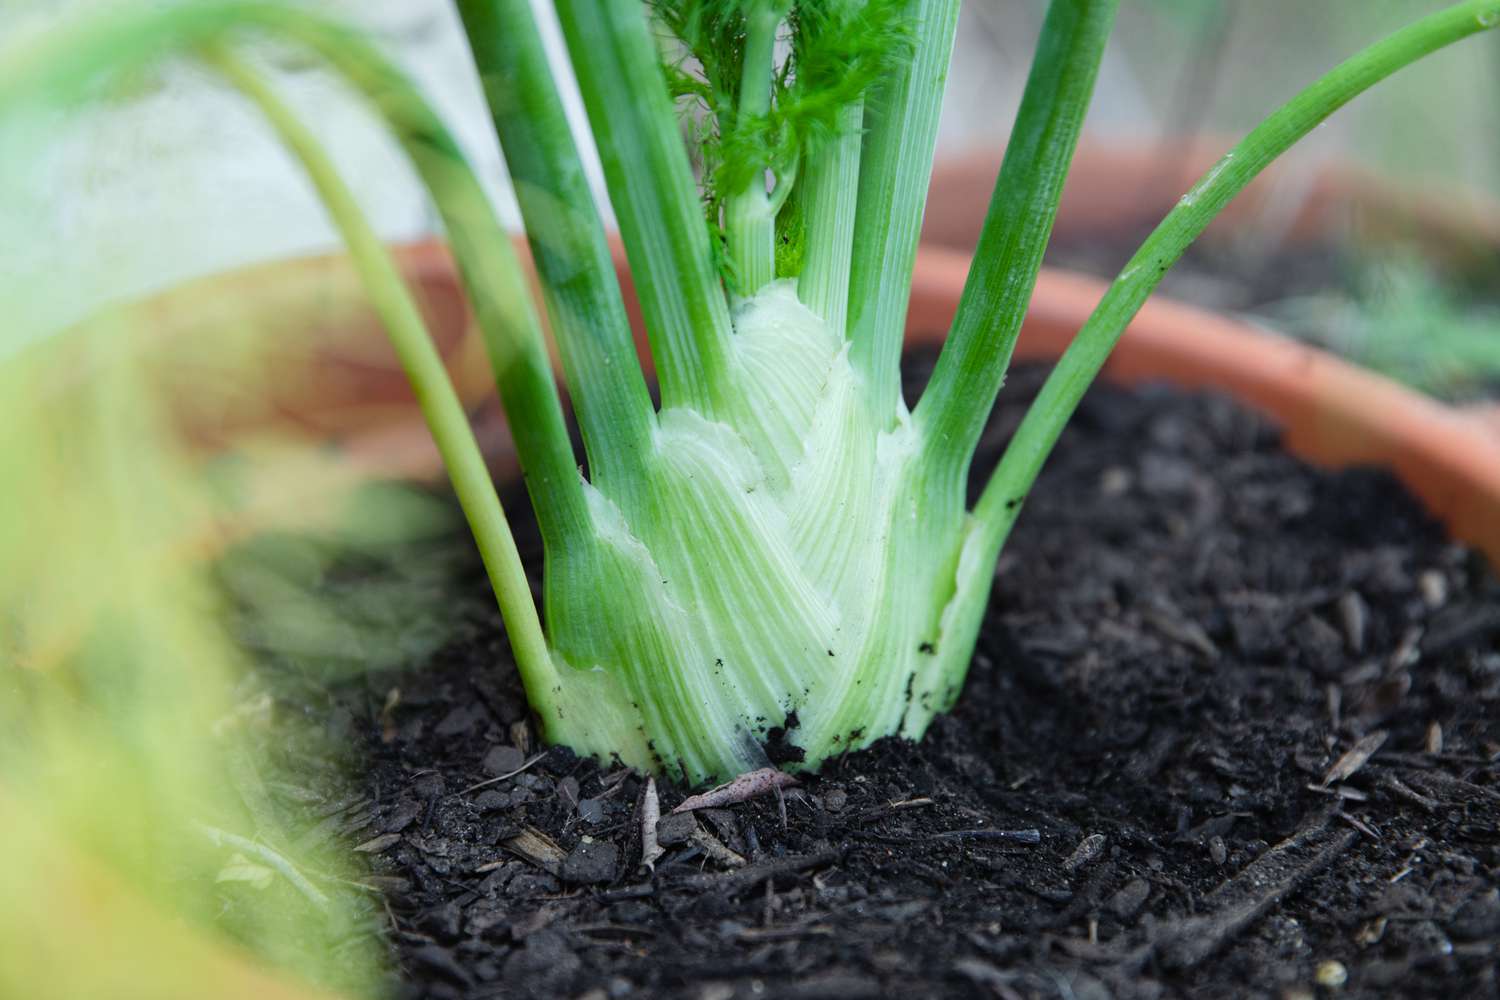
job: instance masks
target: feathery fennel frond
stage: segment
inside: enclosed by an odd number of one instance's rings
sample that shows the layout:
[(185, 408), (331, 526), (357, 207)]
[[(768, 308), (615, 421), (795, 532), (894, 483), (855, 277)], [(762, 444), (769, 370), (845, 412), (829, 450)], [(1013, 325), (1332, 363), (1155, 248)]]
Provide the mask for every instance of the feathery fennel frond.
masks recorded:
[[(668, 82), (701, 169), (705, 211), (712, 229), (722, 239), (724, 201), (770, 175), (778, 186), (795, 184), (799, 163), (818, 154), (850, 127), (844, 110), (862, 99), (878, 79), (911, 54), (912, 36), (903, 0), (813, 0), (792, 4), (787, 0), (759, 4), (753, 0), (651, 0), (656, 19), (669, 35), (664, 61)], [(775, 40), (781, 56), (769, 69), (770, 88), (763, 113), (745, 113), (743, 88), (750, 18), (763, 6), (780, 25)], [(777, 277), (799, 274), (801, 257), (794, 192), (782, 191), (790, 210), (777, 213)]]

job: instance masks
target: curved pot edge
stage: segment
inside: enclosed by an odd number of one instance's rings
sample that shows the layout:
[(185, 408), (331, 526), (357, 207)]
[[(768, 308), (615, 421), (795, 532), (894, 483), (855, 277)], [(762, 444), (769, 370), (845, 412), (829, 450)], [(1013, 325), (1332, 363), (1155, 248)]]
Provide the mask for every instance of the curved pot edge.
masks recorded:
[[(1459, 540), (1471, 543), (1500, 567), (1500, 438), (1481, 414), (1457, 410), (1324, 352), (1246, 323), (1160, 297), (1152, 297), (1127, 330), (1104, 367), (1105, 377), (1128, 384), (1159, 380), (1187, 389), (1212, 389), (1225, 392), (1281, 425), (1289, 452), (1324, 467), (1379, 466), (1391, 470)], [(1109, 286), (1104, 280), (1045, 268), (1039, 278), (1016, 352), (1017, 359), (1056, 360)], [(909, 315), (909, 339), (937, 341), (948, 328), (968, 266), (968, 255), (926, 247), (919, 256)]]
[[(1448, 407), (1323, 352), (1236, 320), (1154, 296), (1129, 328), (1105, 367), (1105, 376), (1124, 383), (1163, 380), (1187, 389), (1215, 389), (1232, 395), (1284, 427), (1289, 451), (1328, 468), (1375, 464), (1392, 470), (1459, 539), (1475, 546), (1500, 567), (1500, 439), (1485, 416)], [(1017, 349), (1018, 360), (1056, 360), (1101, 297), (1108, 283), (1082, 275), (1044, 269), (1039, 279)], [(323, 436), (339, 443), (357, 468), (372, 474), (428, 479), (441, 475), (436, 450), (420, 426), (409, 421)], [(258, 266), (195, 282), (135, 305), (169, 328), (184, 325), (174, 308), (181, 298), (262, 291), (266, 281), (292, 273), (320, 277), (340, 289), (349, 288), (350, 266), (339, 253)], [(462, 378), (461, 395), (475, 417), (486, 453), (498, 475), (514, 474), (516, 467), (477, 338), (467, 336), (468, 313), (447, 309), (441, 314), (464, 330), (438, 330), (439, 340), (451, 346), (450, 366), (480, 373)], [(908, 313), (908, 343), (934, 343), (947, 331), (968, 270), (968, 254), (925, 246), (919, 252)], [(393, 247), (398, 264), (421, 296), (452, 297), (457, 282), (450, 256), (439, 241), (429, 240)], [(614, 248), (626, 299), (639, 330), (639, 316), (619, 245)]]
[[(1209, 227), (1206, 238), (1237, 233), (1251, 218), (1268, 220), (1277, 237), (1295, 245), (1315, 244), (1331, 231), (1357, 221), (1362, 239), (1396, 236), (1414, 241), (1435, 256), (1454, 258), (1473, 253), (1500, 254), (1500, 204), (1477, 189), (1454, 190), (1447, 184), (1439, 196), (1409, 181), (1386, 178), (1357, 163), (1334, 157), (1275, 163), (1234, 200)], [(1211, 168), (1239, 137), (1212, 135), (1149, 141), (1087, 139), (1076, 152), (1053, 231), (1054, 239), (1097, 239), (1100, 234), (1137, 238), (1156, 224), (1198, 177)], [(922, 231), (923, 243), (970, 251), (976, 243), (1003, 155), (1003, 147), (981, 146), (940, 159), (935, 166)]]

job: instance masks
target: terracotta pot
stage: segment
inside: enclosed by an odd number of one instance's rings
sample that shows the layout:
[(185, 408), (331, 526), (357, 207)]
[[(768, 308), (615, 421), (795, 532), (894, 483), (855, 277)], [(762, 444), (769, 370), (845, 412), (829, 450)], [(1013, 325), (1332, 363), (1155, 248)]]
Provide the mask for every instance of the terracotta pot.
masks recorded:
[[(1500, 419), (1494, 409), (1466, 411), (1447, 406), (1323, 351), (1239, 321), (1155, 296), (1131, 323), (1103, 371), (1104, 377), (1127, 384), (1161, 380), (1188, 389), (1220, 390), (1270, 418), (1284, 429), (1287, 449), (1306, 460), (1325, 467), (1376, 466), (1391, 470), (1459, 540), (1470, 543), (1500, 566)], [(1015, 352), (1018, 360), (1053, 360), (1064, 350), (1106, 290), (1107, 282), (1083, 275), (1043, 269)], [(968, 255), (929, 246), (919, 254), (908, 318), (908, 342), (938, 341), (949, 327), (968, 268)]]
[[(1327, 242), (1330, 235), (1357, 223), (1361, 241), (1398, 238), (1457, 265), (1478, 260), (1492, 263), (1500, 252), (1500, 204), (1474, 191), (1458, 191), (1446, 186), (1438, 193), (1391, 182), (1355, 164), (1329, 160), (1314, 164), (1282, 162), (1267, 169), (1209, 226), (1204, 238), (1211, 241), (1240, 231), (1251, 219), (1274, 230), (1279, 240), (1296, 246)], [(1053, 236), (1061, 242), (1120, 240), (1133, 245), (1171, 209), (1178, 199), (1236, 140), (1230, 136), (1150, 143), (1086, 141), (1078, 150), (1065, 188)], [(976, 245), (1004, 150), (987, 147), (941, 160), (934, 171), (922, 234), (923, 242), (968, 251)]]
[[(276, 426), (331, 439), (408, 423), (415, 401), (351, 264), (341, 253), (261, 264), (190, 282), (134, 304), (110, 308), (59, 340), (64, 348), (79, 351), (68, 365), (54, 368), (75, 382), (84, 382), (95, 359), (107, 362), (116, 352), (91, 353), (87, 333), (104, 334), (95, 344), (128, 340), (131, 355), (142, 362), (183, 426), (197, 443), (210, 449), (251, 432)], [(393, 249), (462, 395), (469, 402), (486, 394), (491, 385), (480, 342), (469, 329), (467, 301), (445, 246), (424, 241)]]
[[(1157, 377), (1188, 387), (1205, 386), (1227, 391), (1285, 425), (1291, 450), (1310, 460), (1327, 465), (1377, 464), (1391, 468), (1454, 532), (1500, 562), (1500, 504), (1494, 500), (1500, 468), (1500, 406), (1455, 411), (1327, 355), (1251, 326), (1157, 298), (1140, 314), (1105, 371), (1111, 377), (1132, 382)], [(1232, 202), (1203, 235), (1209, 241), (1270, 225), (1282, 246), (1334, 245), (1355, 225), (1361, 241), (1399, 240), (1455, 267), (1493, 267), (1500, 258), (1500, 204), (1476, 192), (1445, 189), (1439, 194), (1391, 182), (1357, 165), (1331, 160), (1316, 164), (1274, 164)], [(1186, 189), (1233, 144), (1234, 138), (1216, 137), (1160, 143), (1087, 143), (1079, 149), (1065, 189), (1053, 237), (1061, 242), (1118, 241), (1132, 246), (1168, 212)], [(964, 261), (935, 248), (969, 253), (976, 244), (1004, 150), (989, 149), (947, 159), (935, 169), (922, 233), (927, 252), (913, 294), (932, 293), (922, 322), (942, 330), (952, 311), (953, 274), (961, 274)], [(1054, 358), (1100, 296), (1104, 284), (1078, 275), (1043, 272), (1020, 349), (1028, 357)]]
[[(1391, 469), (1458, 538), (1479, 548), (1500, 565), (1500, 438), (1487, 417), (1445, 406), (1321, 351), (1203, 310), (1154, 298), (1130, 326), (1105, 370), (1105, 377), (1128, 383), (1162, 380), (1187, 388), (1210, 388), (1228, 393), (1283, 426), (1291, 452), (1324, 466), (1374, 465)], [(326, 338), (326, 347), (312, 354), (311, 368), (286, 384), (318, 386), (320, 377), (334, 378), (334, 391), (294, 392), (283, 386), (273, 411), (258, 414), (279, 428), (338, 443), (360, 472), (418, 477), (440, 476), (438, 459), (380, 336), (347, 260), (334, 256), (254, 268), (171, 292), (137, 308), (158, 322), (160, 337), (207, 336), (230, 299), (239, 322), (277, 323), (304, 338)], [(427, 310), (435, 335), (454, 369), (496, 475), (515, 475), (516, 465), (481, 351), (468, 331), (469, 319), (447, 254), (434, 243), (399, 248), (400, 263)], [(1105, 283), (1082, 275), (1043, 270), (1018, 347), (1018, 360), (1052, 360), (1060, 354), (1103, 293)], [(910, 343), (936, 342), (948, 327), (968, 269), (967, 255), (929, 246), (919, 254), (909, 313)], [(227, 430), (222, 420), (194, 437), (215, 448)], [(636, 329), (640, 318), (623, 260), (615, 248)], [(351, 372), (370, 376), (367, 385), (345, 379)]]

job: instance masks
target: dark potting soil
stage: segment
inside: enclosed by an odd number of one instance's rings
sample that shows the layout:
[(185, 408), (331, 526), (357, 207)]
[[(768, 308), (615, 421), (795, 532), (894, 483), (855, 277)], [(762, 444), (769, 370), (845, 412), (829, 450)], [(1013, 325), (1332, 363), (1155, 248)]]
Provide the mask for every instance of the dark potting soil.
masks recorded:
[[(334, 714), (352, 739), (354, 795), (341, 821), (381, 889), (401, 995), (416, 997), (1240, 997), (1496, 996), (1500, 934), (1500, 585), (1475, 555), (1452, 543), (1389, 476), (1313, 470), (1280, 450), (1275, 430), (1224, 398), (1098, 387), (1089, 395), (1031, 496), (997, 571), (995, 591), (961, 702), (917, 745), (892, 738), (834, 761), (784, 794), (662, 819), (654, 874), (640, 867), (643, 777), (537, 744), (501, 627), (475, 559), (450, 581), (461, 635), (419, 668), (370, 674), (299, 710)], [(1040, 379), (1034, 369), (1013, 375), (983, 449), (992, 462)], [(658, 780), (663, 816), (690, 791)]]

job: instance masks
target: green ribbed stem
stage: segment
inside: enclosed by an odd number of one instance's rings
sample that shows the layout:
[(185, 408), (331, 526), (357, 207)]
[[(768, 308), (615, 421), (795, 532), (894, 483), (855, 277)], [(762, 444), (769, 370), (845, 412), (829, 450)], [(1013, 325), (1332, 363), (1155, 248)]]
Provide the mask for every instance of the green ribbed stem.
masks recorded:
[(662, 407), (689, 406), (712, 413), (715, 389), (727, 367), (731, 326), (692, 172), (643, 7), (632, 0), (557, 0), (556, 6), (605, 171), (607, 186), (630, 262), (661, 387)]
[(850, 277), (858, 195), (864, 104), (860, 100), (842, 111), (838, 136), (807, 163), (801, 195), (806, 227), (806, 245), (802, 272), (798, 279), (798, 296), (842, 339), (846, 336)]
[(932, 376), (913, 416), (926, 437), (930, 469), (936, 480), (947, 482), (953, 502), (962, 502), (973, 453), (1004, 376), (1030, 300), (1115, 15), (1117, 0), (1053, 0), (1042, 29), (1035, 57), (956, 315)]
[(642, 374), (606, 238), (528, 0), (459, 0), (458, 5), (518, 200), (589, 461), (590, 479), (606, 493), (633, 507), (641, 467), (655, 420), (651, 400)]
[(873, 89), (865, 103), (865, 138), (859, 166), (858, 205), (854, 231), (847, 320), (855, 368), (865, 375), (872, 411), (886, 426), (894, 425), (901, 404), (899, 371), (910, 285), (936, 145), (936, 137), (958, 17), (959, 0), (908, 0), (908, 19), (915, 27), (914, 58)]
[[(767, 192), (764, 171), (755, 171), (749, 188), (728, 194), (724, 206), (724, 233), (737, 291), (743, 298), (752, 296), (774, 279), (775, 211)], [(773, 73), (773, 53), (776, 31), (784, 13), (778, 0), (753, 0), (746, 12), (746, 37), (738, 106), (733, 112), (743, 119), (764, 117), (770, 110)]]

